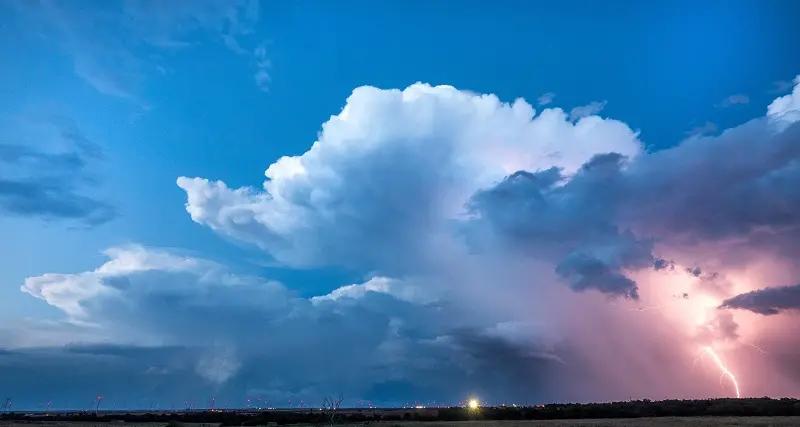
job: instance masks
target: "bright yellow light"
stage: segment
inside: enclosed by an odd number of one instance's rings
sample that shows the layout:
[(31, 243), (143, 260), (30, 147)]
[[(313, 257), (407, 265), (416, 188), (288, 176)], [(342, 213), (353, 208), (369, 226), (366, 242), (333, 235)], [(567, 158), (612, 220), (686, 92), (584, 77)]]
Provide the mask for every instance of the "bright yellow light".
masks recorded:
[(479, 405), (479, 402), (476, 400), (478, 399), (470, 399), (468, 403), (468, 407), (471, 409), (477, 409)]

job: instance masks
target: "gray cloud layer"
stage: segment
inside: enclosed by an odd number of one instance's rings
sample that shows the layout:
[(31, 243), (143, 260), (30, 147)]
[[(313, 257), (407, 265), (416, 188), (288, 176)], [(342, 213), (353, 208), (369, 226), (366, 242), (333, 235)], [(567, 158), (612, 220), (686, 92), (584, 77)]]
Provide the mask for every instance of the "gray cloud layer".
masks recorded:
[[(497, 394), (522, 375), (545, 381), (548, 366), (557, 364), (548, 351), (535, 343), (519, 342), (473, 321), (457, 308), (431, 298), (421, 299), (413, 284), (378, 277), (360, 285), (350, 285), (321, 298), (303, 299), (279, 283), (229, 273), (223, 266), (200, 259), (134, 246), (108, 250), (109, 261), (95, 270), (77, 274), (47, 275), (28, 279), (22, 290), (64, 311), (70, 323), (83, 330), (88, 344), (70, 345), (71, 339), (51, 335), (31, 325), (23, 334), (6, 338), (6, 346), (24, 348), (0, 356), (0, 371), (7, 385), (29, 404), (36, 394), (50, 393), (49, 398), (71, 399), (70, 393), (102, 393), (122, 405), (123, 398), (165, 397), (195, 399), (216, 394), (235, 402), (257, 395), (273, 400), (295, 397), (317, 402), (330, 393), (397, 403), (408, 397), (399, 389), (377, 391), (388, 383), (401, 384), (419, 398), (457, 398), (480, 386)], [(81, 391), (68, 387), (71, 374), (46, 388), (24, 376), (39, 365), (18, 369), (25, 354), (37, 361), (46, 356), (48, 369), (82, 360), (88, 364), (79, 371), (86, 376)], [(125, 395), (124, 385), (113, 385), (107, 380), (108, 370), (125, 367), (146, 377), (135, 382), (135, 393)], [(519, 385), (513, 391), (533, 396), (545, 389)], [(197, 377), (191, 387), (175, 379), (187, 375)], [(132, 346), (119, 337), (138, 343)]]
[[(92, 163), (102, 160), (103, 156), (101, 148), (89, 140), (72, 121), (62, 117), (50, 117), (41, 122), (35, 123), (34, 127), (47, 132), (25, 133), (24, 138), (30, 140), (40, 138), (48, 140), (25, 143), (0, 142), (0, 209), (15, 215), (42, 217), (48, 219), (68, 219), (77, 220), (89, 225), (97, 225), (113, 219), (116, 215), (115, 209), (109, 204), (89, 195), (97, 184), (90, 172)], [(11, 135), (7, 133), (2, 139), (12, 139)]]

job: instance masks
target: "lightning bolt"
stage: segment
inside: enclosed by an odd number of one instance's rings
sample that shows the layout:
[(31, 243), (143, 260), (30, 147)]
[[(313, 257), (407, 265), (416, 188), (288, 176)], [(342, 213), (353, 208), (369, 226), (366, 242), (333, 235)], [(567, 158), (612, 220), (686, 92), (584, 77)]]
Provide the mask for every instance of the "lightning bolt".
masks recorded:
[(743, 344), (749, 346), (753, 348), (759, 352), (763, 354), (770, 354), (764, 350), (760, 347), (752, 343), (748, 342), (741, 341), (742, 343)]
[[(710, 357), (721, 372), (720, 379), (721, 384), (723, 378), (727, 377), (734, 386), (736, 397), (740, 399), (741, 395), (739, 385), (735, 376), (728, 368), (712, 347), (703, 345), (701, 354), (694, 360), (693, 366), (695, 366), (698, 360), (703, 359), (705, 355), (711, 356)], [(632, 308), (628, 308), (627, 311), (634, 311), (641, 312), (653, 310), (661, 311), (662, 308), (672, 307), (676, 305), (676, 303), (668, 303), (666, 304), (662, 304)], [(752, 347), (763, 354), (768, 354), (768, 353), (753, 343), (741, 343)]]
[(734, 374), (730, 371), (717, 354), (710, 346), (704, 346), (703, 350), (705, 354), (709, 355), (720, 370), (722, 372), (721, 377), (726, 376), (729, 378), (735, 389), (736, 397), (740, 398), (741, 396), (738, 382)]

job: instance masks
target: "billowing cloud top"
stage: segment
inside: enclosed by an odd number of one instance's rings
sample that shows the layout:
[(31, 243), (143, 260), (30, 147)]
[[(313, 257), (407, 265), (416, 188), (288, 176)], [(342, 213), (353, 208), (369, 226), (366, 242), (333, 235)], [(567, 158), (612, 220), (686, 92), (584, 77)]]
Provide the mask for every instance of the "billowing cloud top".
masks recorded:
[(187, 209), (194, 220), (221, 233), (262, 247), (282, 262), (292, 266), (339, 264), (391, 270), (419, 260), (402, 259), (426, 252), (449, 220), (461, 215), (469, 196), (518, 170), (536, 170), (556, 166), (571, 174), (598, 152), (614, 152), (633, 157), (642, 151), (636, 134), (623, 123), (591, 116), (572, 124), (561, 109), (548, 109), (537, 115), (531, 105), (520, 99), (507, 105), (492, 95), (476, 95), (445, 86), (415, 84), (402, 91), (362, 87), (354, 90), (342, 111), (324, 124), (318, 141), (303, 156), (283, 157), (267, 169), (263, 192), (252, 189), (230, 189), (222, 182), (213, 182), (200, 178), (178, 178), (178, 185), (188, 193)]
[[(402, 402), (406, 399), (457, 399), (469, 393), (548, 400), (603, 400), (634, 397), (689, 397), (731, 393), (719, 389), (718, 372), (692, 371), (692, 362), (708, 348), (723, 353), (747, 395), (797, 393), (800, 373), (793, 369), (800, 354), (796, 336), (784, 332), (796, 320), (726, 309), (743, 307), (765, 315), (790, 307), (763, 301), (777, 289), (747, 295), (748, 291), (796, 280), (800, 217), (800, 80), (792, 93), (776, 99), (762, 116), (713, 136), (694, 136), (669, 149), (647, 153), (636, 132), (623, 123), (587, 113), (572, 117), (557, 107), (538, 112), (522, 99), (507, 105), (491, 95), (477, 95), (446, 86), (413, 85), (401, 91), (362, 87), (355, 90), (340, 113), (324, 123), (316, 143), (302, 156), (284, 157), (268, 167), (263, 188), (231, 188), (223, 182), (181, 176), (176, 182), (187, 194), (190, 218), (222, 235), (254, 245), (287, 267), (341, 266), (366, 275), (368, 280), (309, 298), (300, 297), (287, 286), (261, 278), (239, 275), (213, 262), (169, 251), (133, 246), (108, 250), (109, 262), (90, 272), (29, 277), (22, 289), (65, 312), (67, 326), (35, 324), (37, 333), (6, 337), (17, 348), (52, 347), (40, 357), (52, 357), (80, 331), (84, 345), (68, 347), (71, 357), (105, 357), (116, 364), (145, 347), (134, 368), (171, 379), (188, 375), (215, 392), (237, 399), (257, 395), (282, 399), (342, 392), (355, 398)], [(141, 396), (192, 394), (155, 379), (152, 388), (142, 388)]]

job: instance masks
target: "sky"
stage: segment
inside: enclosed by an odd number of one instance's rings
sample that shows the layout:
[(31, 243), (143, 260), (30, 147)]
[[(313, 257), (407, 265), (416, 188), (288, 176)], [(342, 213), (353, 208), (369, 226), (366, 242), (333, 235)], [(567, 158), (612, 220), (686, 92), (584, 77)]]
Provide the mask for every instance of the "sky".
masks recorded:
[(314, 406), (327, 396), (343, 396), (343, 405), (454, 404), (472, 396), (486, 403), (531, 403), (744, 396), (800, 397), (800, 268), (800, 58), (797, 54), (799, 4), (790, 0), (549, 2), (533, 1), (276, 2), (252, 0), (149, 1), (17, 0), (0, 3), (0, 350), (0, 386), (15, 408), (90, 408), (101, 395), (104, 408), (134, 408), (220, 405)]

